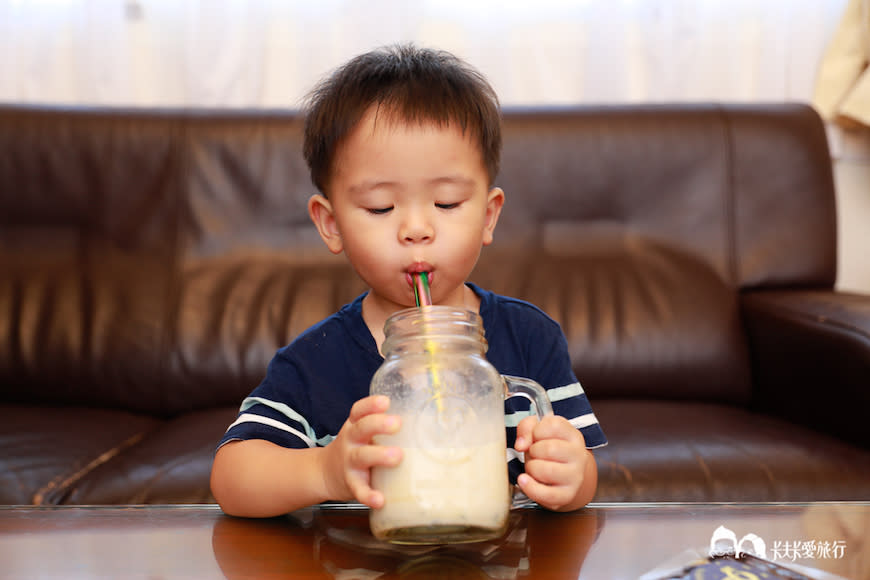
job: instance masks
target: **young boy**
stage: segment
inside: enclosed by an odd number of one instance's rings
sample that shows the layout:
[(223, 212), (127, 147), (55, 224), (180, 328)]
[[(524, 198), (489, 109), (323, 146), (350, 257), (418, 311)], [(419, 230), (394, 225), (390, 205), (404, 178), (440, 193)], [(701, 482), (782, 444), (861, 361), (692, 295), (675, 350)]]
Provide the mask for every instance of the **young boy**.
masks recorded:
[(527, 416), (509, 433), (512, 479), (530, 499), (551, 510), (573, 510), (588, 504), (597, 487), (597, 467), (589, 449), (606, 444), (606, 439), (571, 368), (566, 341), (557, 323), (529, 303), (499, 296), (466, 282), (483, 248), (491, 242), (506, 194), (493, 184), (499, 165), (501, 144), (499, 100), (484, 77), (448, 53), (400, 45), (355, 57), (313, 90), (306, 111), (304, 153), (319, 194), (310, 197), (309, 214), (330, 252), (344, 253), (369, 290), (335, 314), (312, 327), (275, 355), (261, 384), (244, 400), (237, 420), (228, 429), (215, 456), (211, 479), (212, 492), (226, 514), (255, 517), (275, 516), (328, 500), (357, 501), (377, 510), (385, 502), (381, 493), (369, 487), (372, 466), (395, 466), (402, 460), (401, 449), (375, 445), (372, 437), (402, 428), (386, 397), (368, 395), (370, 379), (382, 361), (383, 324), (392, 313), (415, 305), (412, 274), (427, 271), (433, 303), (469, 309), (481, 314), (489, 347), (487, 357), (500, 373), (532, 378), (547, 388), (556, 414), (543, 420)]

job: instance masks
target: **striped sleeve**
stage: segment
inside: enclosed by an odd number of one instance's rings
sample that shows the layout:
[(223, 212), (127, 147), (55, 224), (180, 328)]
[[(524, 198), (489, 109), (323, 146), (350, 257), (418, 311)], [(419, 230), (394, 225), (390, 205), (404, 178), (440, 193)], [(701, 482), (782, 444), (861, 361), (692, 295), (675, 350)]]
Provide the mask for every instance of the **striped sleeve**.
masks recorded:
[(235, 440), (263, 439), (283, 447), (294, 448), (305, 448), (325, 445), (335, 437), (327, 435), (318, 436), (309, 419), (311, 411), (307, 407), (305, 398), (293, 397), (294, 392), (298, 393), (303, 391), (288, 392), (287, 384), (299, 384), (300, 380), (298, 370), (289, 357), (279, 352), (270, 363), (263, 381), (242, 403), (235, 421), (229, 426), (220, 442), (218, 447)]
[(606, 445), (607, 441), (583, 389), (578, 381), (568, 385), (546, 390), (553, 406), (555, 413), (566, 417), (573, 426), (581, 431), (588, 449), (595, 449)]

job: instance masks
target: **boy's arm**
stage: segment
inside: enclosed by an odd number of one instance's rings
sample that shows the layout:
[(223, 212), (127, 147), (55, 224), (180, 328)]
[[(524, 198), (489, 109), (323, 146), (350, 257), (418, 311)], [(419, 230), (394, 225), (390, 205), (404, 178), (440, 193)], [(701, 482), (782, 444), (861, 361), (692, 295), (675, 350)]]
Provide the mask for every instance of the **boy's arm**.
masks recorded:
[(270, 517), (284, 514), (306, 506), (332, 499), (324, 481), (322, 454), (327, 448), (294, 449), (284, 448), (264, 440), (254, 439), (228, 442), (217, 451), (211, 473), (211, 487), (213, 495), (226, 514), (248, 517)]
[(263, 440), (232, 441), (222, 446), (216, 454), (211, 475), (212, 493), (225, 512), (232, 515), (251, 517), (272, 517), (328, 500), (355, 500), (371, 507), (381, 507), (384, 497), (370, 487), (370, 468), (377, 465), (394, 466), (401, 460), (401, 449), (371, 444), (374, 435), (395, 433), (400, 425), (398, 417), (384, 414), (390, 405), (388, 397), (376, 396), (362, 399), (354, 404), (349, 417), (333, 442), (325, 447), (305, 449), (288, 449)]

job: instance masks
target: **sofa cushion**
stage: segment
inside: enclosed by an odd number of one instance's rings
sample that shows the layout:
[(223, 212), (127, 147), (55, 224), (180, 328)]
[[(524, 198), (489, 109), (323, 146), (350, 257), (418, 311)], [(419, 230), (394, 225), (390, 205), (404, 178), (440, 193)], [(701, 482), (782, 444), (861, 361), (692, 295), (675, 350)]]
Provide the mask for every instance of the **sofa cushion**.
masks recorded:
[(74, 487), (93, 470), (134, 446), (159, 424), (159, 420), (122, 411), (68, 407), (0, 405), (0, 449), (4, 450), (0, 458), (0, 504), (51, 504), (62, 503)]
[(155, 503), (205, 503), (214, 501), (209, 488), (209, 475), (217, 441), (236, 415), (237, 407), (206, 409), (165, 421), (119, 411), (70, 407), (53, 408), (0, 405), (0, 446), (4, 451), (0, 461), (0, 504), (132, 504)]
[(210, 503), (215, 502), (208, 485), (216, 443), (236, 416), (238, 406), (202, 410), (181, 415), (157, 426), (138, 442), (86, 474), (78, 481), (64, 498), (63, 504), (154, 504), (177, 503)]
[(679, 249), (636, 235), (624, 228), (614, 228), (606, 237), (592, 231), (586, 240), (574, 233), (558, 256), (555, 251), (534, 257), (484, 256), (471, 278), (487, 288), (531, 301), (559, 321), (567, 338), (575, 372), (595, 407), (598, 399), (635, 397), (747, 403), (751, 390), (748, 352), (735, 291), (707, 264)]
[(705, 403), (654, 401), (599, 400), (595, 402), (595, 413), (606, 429), (609, 445), (595, 451), (599, 469), (599, 485), (595, 501), (795, 501), (866, 500), (870, 478), (870, 451), (853, 446), (832, 437), (798, 425), (736, 407)]
[(4, 402), (37, 405), (116, 408), (135, 413), (159, 413), (167, 411), (162, 386), (163, 353), (171, 276), (166, 267), (166, 254), (131, 253), (102, 241), (82, 239), (62, 228), (43, 231), (39, 243), (26, 244), (25, 228), (0, 228), (0, 258), (3, 274), (0, 278), (0, 361), (0, 393)]

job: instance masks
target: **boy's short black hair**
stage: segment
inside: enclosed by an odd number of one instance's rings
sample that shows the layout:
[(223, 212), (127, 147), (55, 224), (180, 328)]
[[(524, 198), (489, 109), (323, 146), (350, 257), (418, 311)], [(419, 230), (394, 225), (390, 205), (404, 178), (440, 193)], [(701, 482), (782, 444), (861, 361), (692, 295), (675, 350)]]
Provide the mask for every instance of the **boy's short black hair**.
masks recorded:
[(307, 97), (305, 108), (304, 153), (314, 184), (325, 196), (337, 149), (370, 107), (375, 106), (397, 121), (422, 123), (433, 122), (441, 126), (455, 124), (478, 141), (482, 159), (492, 186), (499, 169), (501, 146), (501, 121), (498, 97), (489, 83), (478, 71), (448, 52), (404, 44), (381, 48), (355, 57), (319, 83)]

